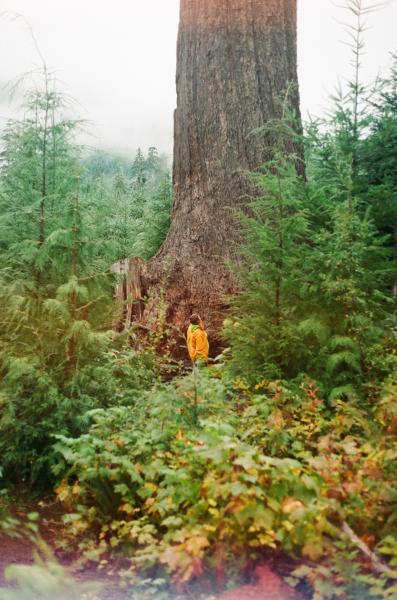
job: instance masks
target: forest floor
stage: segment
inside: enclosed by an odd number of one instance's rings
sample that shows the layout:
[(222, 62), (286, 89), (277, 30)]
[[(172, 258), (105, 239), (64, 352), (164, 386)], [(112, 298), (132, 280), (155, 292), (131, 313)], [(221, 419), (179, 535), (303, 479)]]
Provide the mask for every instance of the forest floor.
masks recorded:
[[(106, 572), (98, 570), (95, 565), (91, 564), (83, 567), (76, 561), (78, 549), (76, 548), (63, 551), (59, 550), (59, 542), (62, 538), (64, 526), (62, 520), (63, 512), (59, 504), (47, 500), (28, 503), (24, 502), (11, 509), (11, 514), (22, 523), (26, 520), (28, 514), (34, 512), (39, 514), (38, 522), (40, 539), (44, 542), (45, 546), (59, 564), (66, 569), (77, 582), (97, 582), (100, 586), (101, 592), (94, 598), (100, 600), (124, 600), (129, 597), (125, 591), (120, 588), (118, 578)], [(14, 582), (8, 580), (5, 576), (5, 570), (9, 567), (15, 565), (33, 565), (35, 561), (35, 556), (37, 549), (34, 543), (28, 536), (14, 537), (0, 533), (0, 593), (2, 588), (15, 588)], [(72, 600), (78, 600), (75, 596)]]
[[(125, 600), (132, 597), (127, 590), (121, 588), (119, 577), (113, 573), (117, 570), (113, 564), (107, 571), (99, 570), (93, 563), (82, 565), (78, 560), (79, 551), (77, 547), (60, 550), (59, 542), (63, 536), (64, 526), (62, 520), (63, 512), (61, 506), (50, 500), (42, 501), (19, 503), (12, 508), (12, 516), (23, 522), (27, 519), (28, 513), (37, 512), (39, 516), (38, 521), (40, 538), (58, 563), (79, 583), (98, 583), (101, 589), (93, 595), (84, 595), (84, 598), (95, 600)], [(208, 598), (220, 600), (304, 600), (303, 596), (285, 584), (282, 578), (286, 570), (286, 565), (272, 560), (258, 566), (255, 573), (255, 580), (234, 590), (224, 592), (218, 596), (208, 595)], [(15, 584), (5, 577), (5, 570), (9, 567), (15, 565), (34, 565), (36, 549), (34, 542), (25, 537), (12, 537), (0, 532), (0, 600), (2, 590), (14, 588)], [(189, 600), (204, 599), (203, 590), (195, 588), (182, 596)], [(170, 593), (169, 599), (176, 597), (180, 600), (181, 594), (174, 595)], [(71, 600), (78, 600), (75, 594)]]

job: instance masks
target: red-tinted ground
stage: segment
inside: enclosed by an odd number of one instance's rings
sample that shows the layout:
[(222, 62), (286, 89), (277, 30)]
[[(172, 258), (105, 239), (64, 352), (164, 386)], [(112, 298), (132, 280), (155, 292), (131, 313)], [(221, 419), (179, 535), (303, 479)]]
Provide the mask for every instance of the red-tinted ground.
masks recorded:
[(256, 572), (257, 581), (253, 584), (242, 586), (238, 589), (226, 592), (220, 595), (218, 600), (300, 600), (301, 596), (292, 589), (265, 563), (257, 567)]
[[(27, 514), (33, 512), (39, 512), (40, 516), (40, 532), (50, 547), (53, 547), (53, 543), (60, 530), (60, 511), (53, 505), (46, 505), (43, 502), (43, 507), (34, 503), (18, 503), (18, 507), (12, 504), (8, 507), (13, 517), (16, 518), (20, 523), (24, 523), (27, 519)], [(19, 533), (19, 537), (11, 537), (0, 532), (0, 585), (6, 585), (4, 577), (4, 572), (5, 568), (14, 564), (33, 564), (34, 543)]]
[[(76, 569), (75, 559), (76, 551), (60, 552), (57, 548), (57, 543), (62, 537), (63, 532), (62, 517), (62, 511), (60, 506), (51, 502), (25, 503), (10, 508), (12, 515), (22, 523), (26, 522), (28, 513), (35, 512), (40, 513), (38, 518), (40, 536), (45, 544), (55, 557), (58, 563), (68, 570), (73, 578), (81, 583), (94, 582), (99, 582), (101, 586), (101, 591), (93, 597), (103, 600), (124, 600), (129, 597), (124, 590), (120, 589), (117, 579), (97, 570), (94, 566)], [(26, 536), (14, 537), (0, 533), (0, 588), (14, 587), (14, 583), (5, 577), (6, 568), (13, 565), (34, 565), (34, 556), (36, 549), (34, 542), (29, 540)], [(70, 600), (78, 600), (76, 597)]]
[[(103, 590), (96, 597), (102, 600), (124, 600), (130, 596), (118, 586), (117, 578), (99, 571), (93, 566), (76, 571), (73, 560), (73, 552), (60, 552), (56, 550), (56, 541), (61, 538), (63, 529), (61, 508), (55, 504), (50, 502), (20, 506), (12, 511), (14, 516), (24, 522), (29, 512), (38, 512), (40, 516), (39, 520), (41, 536), (49, 548), (53, 550), (58, 562), (72, 573), (74, 578), (81, 582), (100, 581)], [(257, 567), (253, 583), (222, 593), (217, 600), (302, 600), (301, 596), (288, 587), (280, 575), (276, 573), (273, 564), (266, 562)], [(35, 549), (34, 544), (25, 538), (13, 538), (0, 533), (0, 588), (13, 586), (4, 576), (4, 570), (9, 566), (16, 564), (33, 564), (34, 560), (33, 554)], [(198, 597), (197, 590), (185, 596), (190, 600)]]

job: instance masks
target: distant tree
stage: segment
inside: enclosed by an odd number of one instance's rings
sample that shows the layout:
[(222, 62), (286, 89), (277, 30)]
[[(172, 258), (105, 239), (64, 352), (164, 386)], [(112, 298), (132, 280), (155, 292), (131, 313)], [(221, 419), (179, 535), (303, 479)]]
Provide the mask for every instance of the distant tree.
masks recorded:
[(101, 177), (108, 179), (114, 177), (119, 170), (126, 176), (131, 166), (128, 158), (119, 154), (106, 150), (94, 149), (84, 153), (81, 160), (82, 166), (82, 180), (92, 181)]
[(144, 185), (146, 181), (146, 161), (143, 154), (141, 149), (138, 148), (131, 170), (132, 178), (138, 181), (140, 185)]
[(134, 254), (149, 260), (158, 250), (165, 239), (170, 226), (172, 199), (172, 182), (169, 174), (167, 173), (156, 189), (152, 193), (145, 204), (139, 229), (136, 242), (134, 246)]
[(123, 171), (119, 168), (116, 173), (114, 177), (113, 187), (114, 193), (116, 198), (119, 199), (126, 194), (128, 187)]
[(152, 173), (156, 173), (159, 171), (161, 167), (161, 163), (159, 155), (156, 147), (150, 147), (148, 151), (148, 155), (146, 161), (146, 167), (148, 171)]

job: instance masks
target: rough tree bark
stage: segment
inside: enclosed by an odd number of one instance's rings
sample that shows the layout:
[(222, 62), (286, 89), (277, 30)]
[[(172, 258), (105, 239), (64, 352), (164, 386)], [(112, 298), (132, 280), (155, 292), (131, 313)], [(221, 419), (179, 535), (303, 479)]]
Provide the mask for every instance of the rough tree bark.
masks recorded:
[(291, 98), (292, 106), (299, 116), (299, 98), (297, 80), (296, 22), (296, 0), (181, 0), (177, 58), (177, 106), (175, 118), (173, 180), (174, 198), (171, 227), (167, 239), (158, 253), (144, 269), (142, 276), (143, 286), (150, 299), (145, 312), (145, 320), (155, 315), (161, 292), (166, 303), (169, 322), (183, 330), (190, 312), (199, 312), (213, 333), (218, 330), (225, 312), (224, 295), (236, 291), (236, 280), (228, 264), (235, 260), (238, 232), (235, 216), (236, 209), (246, 205), (252, 192), (246, 173), (258, 168), (268, 157), (269, 140), (252, 132), (280, 114), (278, 99), (292, 83), (293, 91)]

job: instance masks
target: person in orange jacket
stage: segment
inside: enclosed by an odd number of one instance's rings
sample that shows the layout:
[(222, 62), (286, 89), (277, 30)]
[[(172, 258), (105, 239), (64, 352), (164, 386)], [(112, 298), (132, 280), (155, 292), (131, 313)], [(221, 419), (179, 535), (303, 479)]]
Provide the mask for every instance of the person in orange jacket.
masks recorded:
[(189, 355), (194, 365), (199, 361), (208, 362), (209, 346), (207, 333), (204, 328), (203, 322), (198, 314), (193, 314), (190, 318), (190, 324), (187, 333), (187, 343)]

